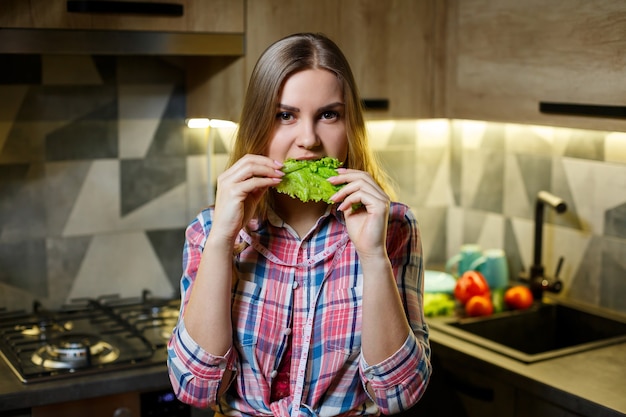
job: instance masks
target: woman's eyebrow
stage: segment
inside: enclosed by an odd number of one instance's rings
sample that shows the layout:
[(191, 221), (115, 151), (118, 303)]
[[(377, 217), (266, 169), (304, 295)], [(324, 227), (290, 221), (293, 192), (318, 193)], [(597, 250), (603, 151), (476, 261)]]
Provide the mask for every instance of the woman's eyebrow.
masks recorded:
[(299, 112), (300, 110), (299, 108), (284, 104), (279, 103), (277, 106), (277, 108), (284, 110), (292, 111), (295, 112)]

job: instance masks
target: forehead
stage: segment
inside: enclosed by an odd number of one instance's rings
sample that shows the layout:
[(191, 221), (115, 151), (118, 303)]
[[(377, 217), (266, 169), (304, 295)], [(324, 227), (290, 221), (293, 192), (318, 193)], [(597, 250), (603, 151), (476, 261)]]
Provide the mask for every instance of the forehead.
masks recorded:
[(342, 82), (336, 74), (326, 69), (308, 69), (296, 72), (288, 76), (284, 81), (279, 96), (289, 95), (290, 93), (297, 94), (304, 92), (315, 95), (341, 94), (343, 90)]

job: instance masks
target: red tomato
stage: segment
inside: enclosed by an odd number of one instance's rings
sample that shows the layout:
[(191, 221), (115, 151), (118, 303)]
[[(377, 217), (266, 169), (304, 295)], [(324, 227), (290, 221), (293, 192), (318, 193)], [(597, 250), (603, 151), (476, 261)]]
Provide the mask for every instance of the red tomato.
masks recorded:
[(467, 315), (472, 317), (483, 316), (487, 316), (493, 314), (494, 307), (490, 297), (477, 295), (478, 296), (472, 296), (467, 302), (465, 306), (465, 311)]
[(525, 286), (521, 285), (517, 285), (507, 289), (504, 295), (504, 301), (507, 306), (512, 309), (526, 309), (530, 307), (533, 303), (533, 296), (530, 290)]
[(483, 275), (477, 271), (466, 271), (457, 281), (454, 290), (454, 296), (461, 304), (465, 305), (472, 296), (489, 296), (490, 290), (488, 285)]

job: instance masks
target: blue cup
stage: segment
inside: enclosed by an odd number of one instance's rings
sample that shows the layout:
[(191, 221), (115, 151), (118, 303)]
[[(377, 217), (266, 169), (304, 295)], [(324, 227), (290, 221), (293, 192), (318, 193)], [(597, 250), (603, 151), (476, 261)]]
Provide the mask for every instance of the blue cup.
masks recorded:
[(494, 290), (498, 289), (502, 289), (508, 286), (509, 282), (509, 271), (506, 256), (504, 251), (500, 249), (491, 249), (483, 251), (483, 255), (473, 261), (469, 267), (471, 270), (475, 270), (481, 273), (485, 278), (490, 288)]
[(481, 257), (482, 253), (481, 247), (476, 244), (465, 244), (460, 247), (460, 252), (448, 259), (446, 263), (446, 272), (455, 276), (458, 278), (465, 272), (471, 270), (470, 265), (476, 260)]

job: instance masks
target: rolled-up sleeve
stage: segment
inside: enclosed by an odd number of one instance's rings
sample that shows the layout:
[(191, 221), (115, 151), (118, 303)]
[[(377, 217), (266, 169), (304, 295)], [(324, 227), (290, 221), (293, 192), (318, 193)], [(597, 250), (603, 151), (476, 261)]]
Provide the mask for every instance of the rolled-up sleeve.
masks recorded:
[(226, 370), (236, 371), (236, 353), (232, 348), (223, 356), (214, 356), (202, 349), (189, 335), (184, 325), (185, 321), (181, 320), (175, 329), (173, 335), (168, 344), (168, 363), (169, 375), (172, 386), (178, 398), (183, 402), (202, 408), (214, 405), (217, 400), (217, 394), (223, 379)]
[(386, 415), (398, 413), (406, 410), (413, 406), (423, 394), (429, 380), (431, 372), (431, 367), (429, 359), (429, 347), (419, 342), (413, 334), (409, 334), (403, 346), (390, 357), (380, 363), (370, 366), (361, 355), (359, 369), (365, 389), (368, 383), (376, 397), (371, 399), (376, 402), (381, 412)]

